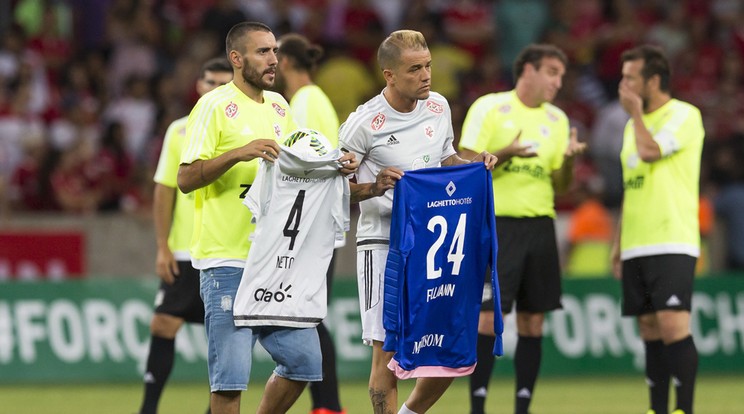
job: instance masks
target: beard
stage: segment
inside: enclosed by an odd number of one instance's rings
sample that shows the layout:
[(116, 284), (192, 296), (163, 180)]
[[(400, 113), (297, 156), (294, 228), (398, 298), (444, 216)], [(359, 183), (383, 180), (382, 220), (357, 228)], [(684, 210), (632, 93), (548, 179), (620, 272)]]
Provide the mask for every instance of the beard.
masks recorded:
[(268, 81), (264, 80), (265, 71), (260, 73), (253, 68), (247, 65), (242, 68), (241, 75), (245, 83), (246, 83), (257, 89), (264, 90), (270, 89), (274, 85), (274, 81)]

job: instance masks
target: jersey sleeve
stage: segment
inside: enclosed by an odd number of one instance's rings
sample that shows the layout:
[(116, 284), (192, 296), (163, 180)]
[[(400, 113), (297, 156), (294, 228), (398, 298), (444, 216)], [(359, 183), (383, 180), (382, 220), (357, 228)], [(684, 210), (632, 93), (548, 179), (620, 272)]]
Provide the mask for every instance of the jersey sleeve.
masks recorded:
[(361, 116), (356, 113), (352, 113), (347, 120), (347, 121), (342, 124), (339, 130), (339, 148), (354, 153), (361, 164), (364, 156), (368, 151), (368, 147), (372, 139), (371, 133), (362, 126)]
[(180, 159), (180, 164), (189, 164), (200, 159), (208, 159), (212, 158), (219, 134), (211, 132), (219, 130), (218, 125), (219, 114), (217, 111), (217, 106), (212, 104), (209, 94), (202, 97), (197, 103), (189, 115), (186, 127), (186, 137), (182, 153)]
[(185, 128), (185, 123), (174, 121), (168, 128), (165, 135), (154, 178), (154, 182), (173, 188), (177, 188), (177, 175), (180, 159), (182, 144), (179, 140), (183, 133), (182, 129)]
[(396, 185), (394, 189), (394, 198), (390, 237), (390, 246), (385, 269), (384, 282), (383, 325), (386, 332), (383, 349), (388, 352), (397, 352), (401, 323), (400, 301), (403, 294), (403, 280), (409, 251), (404, 244), (408, 231), (409, 220), (406, 219), (407, 203), (405, 187), (407, 183), (404, 176)]
[(489, 116), (492, 106), (486, 96), (482, 97), (475, 101), (468, 111), (465, 118), (459, 143), (459, 149), (467, 149), (478, 153), (489, 150), (488, 146), (495, 123), (495, 116)]
[(669, 121), (664, 123), (660, 131), (653, 136), (654, 141), (659, 145), (661, 151), (662, 157), (668, 157), (685, 148), (689, 143), (697, 141), (697, 138), (704, 133), (700, 111), (690, 105), (679, 105), (671, 113)]
[(497, 263), (498, 242), (496, 230), (493, 190), (490, 180), (490, 172), (486, 170), (485, 188), (487, 208), (486, 213), (487, 226), (489, 229), (491, 253), (489, 263), (490, 261), (491, 281), (493, 294), (494, 308), (494, 325), (495, 339), (493, 351), (493, 355), (499, 356), (503, 355), (503, 335), (504, 325), (502, 312), (500, 312), (501, 306), (500, 297), (501, 297), (496, 263)]

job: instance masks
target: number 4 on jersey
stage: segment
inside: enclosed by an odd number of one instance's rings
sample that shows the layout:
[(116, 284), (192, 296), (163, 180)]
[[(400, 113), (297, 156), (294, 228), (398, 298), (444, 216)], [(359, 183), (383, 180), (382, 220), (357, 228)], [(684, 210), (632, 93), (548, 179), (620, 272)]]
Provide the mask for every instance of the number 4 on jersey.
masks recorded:
[[(427, 279), (436, 279), (441, 277), (442, 273), (442, 269), (436, 267), (435, 258), (437, 253), (443, 244), (448, 231), (447, 221), (443, 216), (437, 215), (430, 219), (427, 226), (428, 230), (434, 233), (439, 226), (439, 235), (427, 252)], [(453, 264), (452, 275), (459, 275), (461, 264), (464, 257), (463, 249), (464, 245), (467, 217), (467, 213), (461, 213), (459, 218), (451, 244), (447, 256), (447, 261)]]
[(296, 238), (299, 232), (299, 229), (305, 195), (305, 190), (300, 190), (289, 213), (288, 217), (283, 230), (283, 235), (290, 238), (289, 250), (293, 250)]

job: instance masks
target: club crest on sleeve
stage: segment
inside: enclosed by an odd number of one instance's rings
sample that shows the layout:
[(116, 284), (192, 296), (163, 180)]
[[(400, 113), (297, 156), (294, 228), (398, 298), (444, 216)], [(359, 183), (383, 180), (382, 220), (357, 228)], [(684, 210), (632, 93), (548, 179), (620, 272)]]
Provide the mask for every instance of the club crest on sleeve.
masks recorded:
[(238, 106), (234, 102), (230, 102), (226, 107), (225, 110), (225, 114), (228, 118), (232, 119), (236, 117), (238, 113)]
[(557, 122), (559, 119), (557, 115), (550, 111), (547, 111), (547, 115), (548, 119), (552, 122)]
[(376, 131), (381, 129), (384, 124), (386, 119), (384, 114), (380, 113), (378, 113), (374, 118), (371, 123), (371, 128)]
[(434, 113), (439, 114), (443, 113), (443, 105), (440, 104), (432, 101), (427, 101), (426, 104), (428, 110)]
[(272, 105), (275, 110), (281, 117), (285, 117), (286, 113), (286, 110), (276, 103), (272, 103)]
[(511, 105), (507, 104), (501, 105), (498, 109), (499, 112), (505, 114), (511, 112)]

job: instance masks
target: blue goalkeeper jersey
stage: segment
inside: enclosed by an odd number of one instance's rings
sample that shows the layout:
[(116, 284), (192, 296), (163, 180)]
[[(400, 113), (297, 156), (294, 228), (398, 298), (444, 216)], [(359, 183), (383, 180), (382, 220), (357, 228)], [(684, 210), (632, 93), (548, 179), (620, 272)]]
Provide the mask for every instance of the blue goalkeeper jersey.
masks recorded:
[[(495, 309), (500, 309), (499, 283), (495, 269), (497, 246), (491, 175), (482, 163), (407, 171), (394, 190), (389, 252), (385, 272), (383, 323), (386, 333), (383, 350), (395, 353), (389, 365), (399, 378), (446, 376), (465, 376), (473, 371), (476, 361), (477, 330), (486, 268), (491, 263), (491, 280), (494, 291)], [(501, 338), (503, 323), (500, 312), (495, 312), (494, 328), (497, 335), (494, 354), (503, 355), (503, 344)]]

